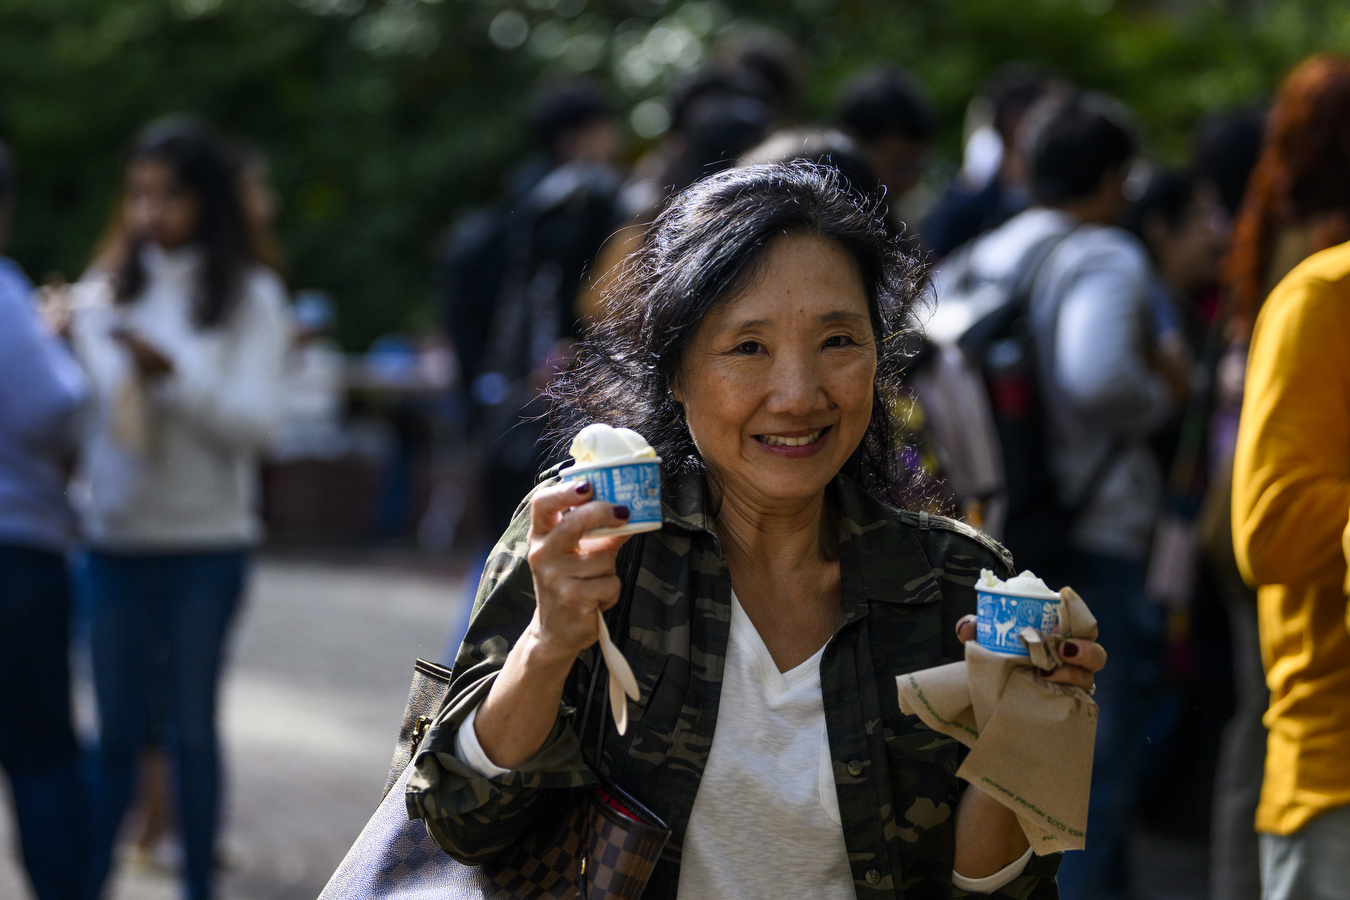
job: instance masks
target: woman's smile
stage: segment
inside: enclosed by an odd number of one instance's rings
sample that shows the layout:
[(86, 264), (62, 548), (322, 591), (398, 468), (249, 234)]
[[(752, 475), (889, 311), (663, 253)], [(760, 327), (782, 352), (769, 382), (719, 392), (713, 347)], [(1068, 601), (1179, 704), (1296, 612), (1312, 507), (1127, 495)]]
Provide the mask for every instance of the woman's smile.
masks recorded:
[(764, 450), (782, 458), (799, 458), (813, 455), (820, 450), (824, 439), (831, 430), (832, 426), (826, 426), (812, 431), (798, 430), (754, 435), (754, 440), (760, 444)]

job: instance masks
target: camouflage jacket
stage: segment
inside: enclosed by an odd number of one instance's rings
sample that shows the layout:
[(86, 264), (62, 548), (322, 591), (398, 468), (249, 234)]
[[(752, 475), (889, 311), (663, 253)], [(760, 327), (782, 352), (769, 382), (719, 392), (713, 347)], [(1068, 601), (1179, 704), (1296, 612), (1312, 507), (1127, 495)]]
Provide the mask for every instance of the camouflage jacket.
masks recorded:
[[(868, 498), (853, 482), (841, 475), (831, 488), (840, 512), (841, 603), (834, 633), (821, 659), (821, 683), (838, 799), (857, 896), (866, 900), (965, 897), (951, 883), (955, 846), (955, 808), (964, 786), (955, 775), (965, 748), (900, 712), (894, 676), (961, 658), (954, 622), (975, 610), (974, 583), (982, 566), (1011, 575), (1011, 556), (997, 543), (963, 524), (937, 516), (897, 511)], [(626, 634), (614, 635), (640, 682), (641, 697), (631, 705), (629, 731), (621, 738), (609, 721), (599, 764), (602, 773), (670, 825), (672, 835), (644, 897), (675, 898), (684, 833), (714, 735), (729, 633), (731, 581), (722, 548), (705, 505), (702, 479), (690, 478), (665, 486), (664, 528), (644, 536)], [(537, 757), (505, 776), (480, 776), (455, 756), (455, 731), (466, 715), (481, 702), (512, 646), (531, 620), (535, 603), (526, 555), (529, 515), (524, 505), (489, 558), (448, 698), (422, 744), (406, 792), (410, 816), (423, 819), (437, 843), (462, 862), (477, 864), (517, 839), (542, 816), (553, 822), (568, 790), (595, 782), (573, 727), (595, 653), (588, 649), (573, 668), (554, 729)], [(1057, 856), (1034, 857), (1023, 874), (997, 893), (1002, 898), (1056, 899)]]

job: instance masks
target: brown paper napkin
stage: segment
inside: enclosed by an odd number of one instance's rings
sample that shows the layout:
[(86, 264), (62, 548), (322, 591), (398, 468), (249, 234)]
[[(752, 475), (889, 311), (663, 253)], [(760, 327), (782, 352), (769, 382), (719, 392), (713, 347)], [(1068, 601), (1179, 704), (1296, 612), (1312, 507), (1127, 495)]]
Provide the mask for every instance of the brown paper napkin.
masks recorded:
[(918, 717), (932, 729), (956, 739), (971, 748), (957, 775), (1013, 811), (1037, 855), (1084, 847), (1097, 706), (1082, 689), (1047, 682), (1036, 673), (1036, 667), (1049, 669), (1064, 663), (1058, 651), (1065, 638), (1097, 638), (1096, 619), (1073, 589), (1063, 588), (1060, 634), (1045, 634), (1028, 627), (1019, 634), (1031, 655), (1030, 659), (994, 652), (971, 641), (965, 645), (966, 660), (897, 677), (901, 711)]

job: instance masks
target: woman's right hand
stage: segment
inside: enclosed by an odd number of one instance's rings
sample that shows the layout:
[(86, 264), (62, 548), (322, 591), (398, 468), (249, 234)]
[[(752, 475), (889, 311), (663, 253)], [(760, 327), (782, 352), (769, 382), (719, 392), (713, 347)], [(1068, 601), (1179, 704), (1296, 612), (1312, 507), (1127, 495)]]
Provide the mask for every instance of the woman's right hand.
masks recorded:
[(496, 680), (476, 714), (475, 731), (482, 750), (495, 765), (514, 770), (539, 752), (556, 721), (566, 676), (578, 654), (599, 639), (598, 613), (617, 603), (622, 585), (616, 571), (617, 552), (628, 536), (584, 537), (591, 529), (620, 526), (629, 519), (629, 509), (592, 500), (589, 483), (569, 482), (540, 490), (532, 499), (528, 554), (537, 605), (530, 625), (512, 648)]
[(629, 508), (593, 500), (589, 482), (566, 482), (539, 491), (532, 499), (528, 557), (535, 591), (536, 609), (531, 626), (542, 652), (568, 667), (580, 652), (598, 640), (597, 611), (607, 610), (618, 601), (622, 584), (616, 572), (617, 552), (629, 536), (585, 537), (586, 533), (596, 528), (621, 526), (629, 520)]

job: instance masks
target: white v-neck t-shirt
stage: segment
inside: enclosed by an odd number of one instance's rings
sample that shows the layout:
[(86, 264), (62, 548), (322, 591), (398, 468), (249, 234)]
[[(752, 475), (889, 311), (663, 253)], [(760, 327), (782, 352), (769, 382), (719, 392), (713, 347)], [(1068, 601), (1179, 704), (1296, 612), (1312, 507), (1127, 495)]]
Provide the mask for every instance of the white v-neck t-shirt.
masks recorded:
[(724, 897), (773, 900), (788, 896), (851, 900), (855, 894), (838, 804), (825, 725), (820, 673), (824, 646), (804, 662), (784, 674), (778, 670), (764, 642), (734, 595), (730, 634), (715, 734), (687, 827), (678, 884), (678, 900)]

